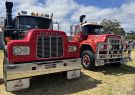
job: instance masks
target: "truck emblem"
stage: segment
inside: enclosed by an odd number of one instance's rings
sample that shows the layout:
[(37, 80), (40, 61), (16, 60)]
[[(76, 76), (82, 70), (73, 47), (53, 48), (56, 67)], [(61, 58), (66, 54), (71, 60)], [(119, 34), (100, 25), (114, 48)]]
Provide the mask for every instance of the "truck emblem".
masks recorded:
[(58, 33), (50, 32), (40, 32), (40, 35), (54, 35), (54, 36), (58, 35)]

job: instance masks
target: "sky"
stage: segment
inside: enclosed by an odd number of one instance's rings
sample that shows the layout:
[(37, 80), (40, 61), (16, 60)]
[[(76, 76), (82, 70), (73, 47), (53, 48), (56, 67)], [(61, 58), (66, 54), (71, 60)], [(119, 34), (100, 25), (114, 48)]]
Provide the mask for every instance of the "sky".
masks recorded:
[[(61, 29), (67, 33), (68, 35), (69, 33), (70, 25), (79, 23), (79, 16), (84, 14), (86, 17), (87, 22), (95, 22), (99, 23), (104, 19), (115, 19), (121, 22), (121, 25), (126, 31), (135, 30), (135, 0), (8, 0), (14, 2), (13, 12), (13, 16), (14, 18), (16, 14), (17, 15), (18, 12), (23, 11), (27, 11), (29, 15), (32, 12), (49, 14), (50, 16), (53, 12), (54, 20), (60, 23), (61, 25)], [(5, 11), (5, 4), (4, 4), (6, 0), (0, 0), (1, 4), (0, 9), (0, 16), (5, 16), (6, 12)]]

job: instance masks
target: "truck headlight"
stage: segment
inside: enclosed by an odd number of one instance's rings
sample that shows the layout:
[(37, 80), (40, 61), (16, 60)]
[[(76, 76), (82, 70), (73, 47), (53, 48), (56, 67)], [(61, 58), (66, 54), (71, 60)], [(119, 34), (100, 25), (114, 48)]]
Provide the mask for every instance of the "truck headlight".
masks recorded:
[(101, 44), (99, 45), (100, 49), (104, 49), (104, 44)]
[(13, 55), (29, 55), (30, 53), (30, 47), (26, 46), (14, 46), (13, 49)]
[(76, 52), (77, 50), (77, 46), (73, 45), (69, 46), (68, 47), (68, 52)]
[(119, 49), (122, 49), (122, 45), (119, 45)]
[(114, 47), (111, 45), (110, 44), (109, 49), (112, 49)]

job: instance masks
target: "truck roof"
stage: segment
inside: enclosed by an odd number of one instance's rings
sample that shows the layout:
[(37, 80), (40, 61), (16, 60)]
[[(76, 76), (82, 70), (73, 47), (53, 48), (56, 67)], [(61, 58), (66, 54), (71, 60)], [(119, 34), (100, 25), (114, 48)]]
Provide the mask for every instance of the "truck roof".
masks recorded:
[(92, 26), (98, 26), (102, 28), (103, 26), (99, 24), (95, 23), (85, 23), (81, 26), (91, 25)]
[(51, 18), (42, 16), (38, 16), (28, 15), (19, 15), (15, 17), (32, 17), (39, 18), (48, 19), (53, 20)]

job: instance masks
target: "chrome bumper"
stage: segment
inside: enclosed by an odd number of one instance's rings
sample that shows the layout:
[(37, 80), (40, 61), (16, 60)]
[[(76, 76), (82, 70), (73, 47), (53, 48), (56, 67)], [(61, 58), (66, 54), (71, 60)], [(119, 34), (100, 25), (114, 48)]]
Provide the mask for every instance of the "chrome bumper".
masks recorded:
[(37, 62), (29, 63), (13, 64), (6, 64), (6, 80), (11, 80), (21, 78), (31, 77), (34, 76), (48, 74), (53, 73), (66, 71), (73, 70), (81, 69), (80, 58), (74, 58), (76, 59), (71, 59), (59, 60), (51, 61)]
[[(131, 55), (132, 45), (129, 44), (128, 47), (128, 49), (125, 44), (121, 43), (112, 43), (114, 44), (108, 43), (99, 43), (98, 42), (95, 56), (96, 62), (96, 66), (98, 66), (110, 63), (115, 63), (120, 62), (121, 64), (126, 63), (129, 59)], [(101, 49), (101, 45), (104, 45), (108, 47), (106, 49), (102, 48)], [(110, 46), (113, 46), (111, 45), (115, 45), (118, 47), (111, 48), (110, 50)], [(118, 46), (121, 46), (121, 48), (119, 47)]]

